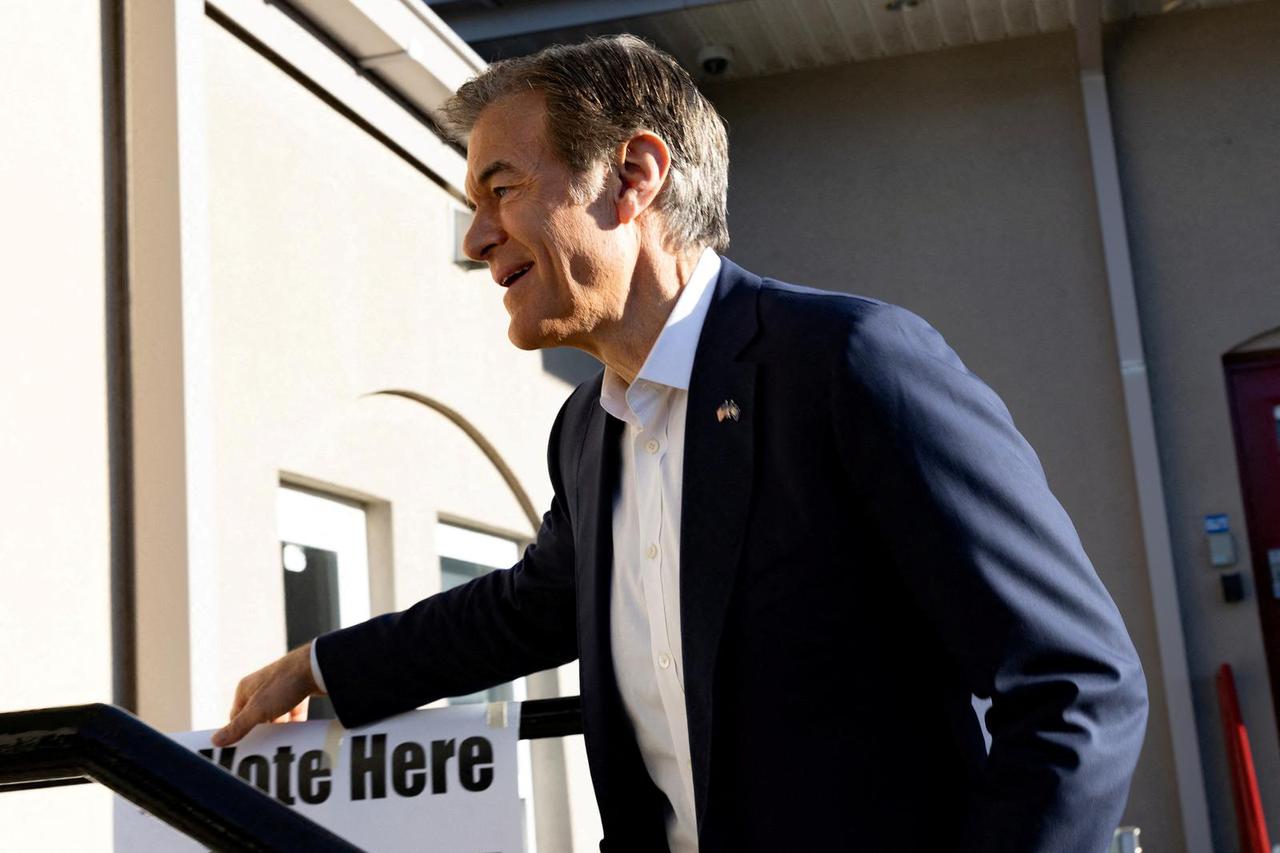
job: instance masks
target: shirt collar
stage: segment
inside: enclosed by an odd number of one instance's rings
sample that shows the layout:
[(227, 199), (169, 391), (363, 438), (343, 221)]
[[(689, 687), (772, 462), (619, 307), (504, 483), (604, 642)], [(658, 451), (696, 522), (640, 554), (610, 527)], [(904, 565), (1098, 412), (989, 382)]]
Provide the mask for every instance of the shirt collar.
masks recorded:
[[(722, 259), (708, 247), (703, 252), (639, 372), (633, 385), (643, 382), (688, 391), (697, 346), (714, 290), (712, 286), (718, 275)], [(624, 421), (633, 422), (627, 397), (630, 387), (615, 371), (605, 366), (600, 403), (606, 411)]]

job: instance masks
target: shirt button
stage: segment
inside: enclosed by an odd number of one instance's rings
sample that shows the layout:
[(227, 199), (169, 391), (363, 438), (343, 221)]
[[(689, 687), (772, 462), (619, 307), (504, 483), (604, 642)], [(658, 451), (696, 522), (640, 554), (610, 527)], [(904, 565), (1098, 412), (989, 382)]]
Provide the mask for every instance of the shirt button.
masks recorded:
[(660, 446), (659, 442), (655, 439), (651, 439), (646, 443), (645, 447), (648, 452), (652, 454), (657, 452)]
[(658, 548), (656, 544), (650, 544), (647, 548), (645, 553), (648, 558), (651, 559), (655, 559), (658, 553)]
[(672, 660), (670, 656), (666, 652), (658, 654), (658, 664), (664, 670), (670, 667)]

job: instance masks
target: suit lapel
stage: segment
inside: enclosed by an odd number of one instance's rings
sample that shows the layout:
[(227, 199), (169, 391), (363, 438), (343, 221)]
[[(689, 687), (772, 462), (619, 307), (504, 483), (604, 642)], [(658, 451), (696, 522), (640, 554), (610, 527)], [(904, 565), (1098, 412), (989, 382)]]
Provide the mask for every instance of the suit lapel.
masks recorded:
[[(680, 610), (688, 722), (698, 823), (706, 811), (710, 760), (713, 679), (717, 648), (734, 584), (748, 511), (753, 477), (756, 365), (738, 357), (756, 332), (759, 279), (724, 259), (699, 341), (687, 399), (681, 517)], [(581, 491), (576, 520), (577, 577), (582, 695), (586, 741), (605, 825), (631, 825), (644, 812), (660, 813), (629, 724), (618, 692), (611, 652), (610, 597), (613, 565), (612, 514), (620, 467), (622, 422), (607, 415), (597, 403), (592, 406), (576, 479)]]
[(700, 825), (706, 809), (711, 750), (712, 691), (717, 650), (735, 580), (749, 507), (753, 480), (756, 364), (739, 357), (756, 332), (759, 280), (725, 259), (698, 344), (687, 401), (681, 520), (680, 602), (687, 713), (697, 813)]
[(641, 839), (642, 848), (663, 844), (661, 796), (650, 782), (618, 690), (611, 652), (610, 596), (613, 569), (612, 514), (620, 468), (622, 422), (606, 414), (597, 402), (592, 403), (577, 478), (581, 494), (576, 522), (576, 565), (584, 734), (603, 823), (623, 835)]
[(611, 656), (609, 603), (612, 572), (612, 510), (619, 469), (621, 422), (608, 416), (597, 403), (593, 403), (580, 459), (577, 479), (581, 493), (576, 524), (577, 586), (580, 600), (579, 613), (580, 658), (583, 668), (599, 679), (599, 684), (612, 684), (614, 676)]

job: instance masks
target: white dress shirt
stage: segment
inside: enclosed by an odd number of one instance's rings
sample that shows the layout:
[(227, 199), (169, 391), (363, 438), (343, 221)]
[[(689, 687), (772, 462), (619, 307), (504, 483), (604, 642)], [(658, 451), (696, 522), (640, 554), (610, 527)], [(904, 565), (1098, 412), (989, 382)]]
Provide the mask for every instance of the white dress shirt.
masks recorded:
[(680, 613), (680, 535), (684, 438), (688, 390), (694, 357), (721, 263), (710, 248), (703, 253), (634, 382), (629, 385), (611, 369), (605, 368), (600, 401), (602, 408), (625, 423), (621, 452), (621, 478), (613, 509), (613, 576), (610, 601), (611, 649), (619, 689), (649, 775), (667, 799), (666, 832), (671, 853), (696, 853), (698, 846), (690, 751), (685, 701)]
[[(690, 749), (685, 704), (679, 594), (682, 478), (687, 397), (695, 353), (721, 264), (720, 257), (709, 248), (703, 252), (638, 375), (630, 386), (609, 367), (604, 372), (600, 403), (607, 412), (624, 422), (620, 486), (614, 502), (612, 521), (614, 563), (610, 603), (611, 651), (620, 693), (650, 777), (667, 798), (666, 833), (671, 853), (695, 853), (698, 849)], [(322, 692), (326, 691), (313, 644), (311, 651), (312, 673)]]

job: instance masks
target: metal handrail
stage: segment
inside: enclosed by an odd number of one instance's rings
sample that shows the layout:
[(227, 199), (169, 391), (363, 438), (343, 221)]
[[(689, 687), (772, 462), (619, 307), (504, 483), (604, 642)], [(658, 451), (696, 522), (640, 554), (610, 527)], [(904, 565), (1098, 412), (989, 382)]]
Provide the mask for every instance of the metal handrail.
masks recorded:
[[(212, 849), (259, 851), (359, 851), (355, 846), (169, 738), (118, 707), (101, 703), (0, 714), (0, 792), (99, 782)], [(579, 696), (522, 702), (518, 738), (531, 739), (581, 734), (582, 724)]]
[(203, 844), (217, 850), (275, 851), (310, 850), (357, 853), (360, 849), (228, 773), (119, 708), (101, 703), (0, 714), (0, 792), (50, 783), (62, 785), (93, 780), (103, 784)]
[(572, 696), (537, 700), (528, 700), (521, 703), (518, 738), (523, 740), (578, 735), (583, 734), (583, 725), (580, 696)]

